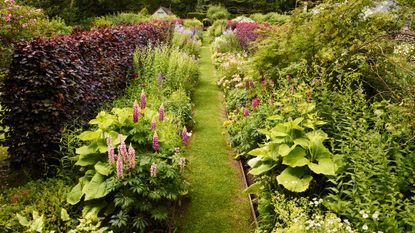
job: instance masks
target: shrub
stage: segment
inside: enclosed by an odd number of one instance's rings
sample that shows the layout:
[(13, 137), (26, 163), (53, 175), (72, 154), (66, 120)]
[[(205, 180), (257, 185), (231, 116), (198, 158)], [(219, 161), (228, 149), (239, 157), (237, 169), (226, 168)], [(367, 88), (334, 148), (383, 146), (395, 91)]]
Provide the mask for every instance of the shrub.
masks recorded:
[(227, 21), (225, 20), (217, 20), (208, 28), (206, 33), (207, 35), (208, 42), (209, 42), (213, 41), (216, 37), (220, 36), (225, 30), (227, 23)]
[(259, 37), (259, 33), (256, 31), (259, 29), (265, 28), (264, 27), (256, 23), (248, 23), (242, 22), (236, 24), (236, 34), (238, 38), (240, 44), (243, 49), (247, 51), (250, 49), (250, 44), (254, 41)]
[(226, 8), (220, 5), (210, 5), (207, 11), (206, 16), (213, 22), (217, 20), (229, 19), (230, 15)]
[(257, 13), (249, 15), (255, 22), (260, 23), (267, 23), (273, 25), (281, 25), (289, 22), (290, 18), (290, 16), (288, 15), (282, 15), (275, 12), (270, 12), (266, 14)]
[(116, 14), (98, 17), (94, 20), (93, 25), (93, 26), (98, 27), (104, 27), (114, 25), (130, 25), (137, 24), (143, 21), (146, 17), (140, 14), (130, 13), (120, 13)]
[(226, 31), (222, 36), (216, 37), (212, 44), (212, 48), (215, 52), (219, 53), (236, 52), (242, 51), (242, 47), (240, 45), (239, 41), (236, 36), (232, 31)]
[(9, 152), (15, 165), (30, 164), (33, 168), (33, 174), (42, 171), (40, 165), (46, 163), (52, 164), (63, 127), (78, 118), (85, 120), (92, 117), (96, 107), (104, 101), (111, 100), (118, 95), (130, 81), (126, 76), (132, 68), (132, 55), (136, 47), (144, 47), (149, 43), (165, 42), (168, 38), (170, 26), (166, 23), (158, 25), (150, 24), (142, 24), (135, 26), (123, 26), (107, 29), (94, 30), (47, 40), (38, 39), (33, 41), (19, 43), (16, 47), (9, 75), (5, 78), (1, 98), (5, 109), (4, 116), (4, 124), (11, 128), (6, 135), (6, 143), (9, 147)]

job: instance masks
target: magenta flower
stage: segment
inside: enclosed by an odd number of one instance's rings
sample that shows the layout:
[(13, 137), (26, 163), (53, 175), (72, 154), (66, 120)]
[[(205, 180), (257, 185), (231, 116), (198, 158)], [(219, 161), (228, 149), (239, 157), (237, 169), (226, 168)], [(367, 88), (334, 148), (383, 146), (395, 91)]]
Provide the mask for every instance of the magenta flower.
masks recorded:
[(255, 108), (259, 105), (260, 101), (260, 100), (258, 96), (252, 100), (252, 108)]
[(112, 137), (110, 136), (107, 137), (108, 154), (108, 160), (110, 165), (115, 164), (115, 158), (114, 149), (112, 143)]
[(266, 87), (267, 83), (267, 80), (265, 78), (261, 81), (261, 85), (264, 87)]
[(156, 130), (156, 121), (153, 117), (151, 124), (151, 130), (154, 131)]
[(144, 90), (142, 90), (140, 97), (140, 107), (141, 109), (145, 109), (146, 105), (146, 96)]
[(128, 153), (127, 148), (125, 142), (122, 142), (118, 147), (118, 152), (124, 159), (124, 160), (128, 161), (127, 159)]
[(244, 116), (247, 117), (250, 115), (250, 114), (248, 106), (245, 106), (244, 112)]
[(117, 177), (119, 178), (123, 178), (123, 170), (124, 168), (123, 159), (121, 155), (118, 155), (117, 158)]
[(137, 123), (139, 118), (140, 112), (140, 111), (137, 100), (135, 100), (133, 106), (133, 122), (136, 123)]
[(130, 169), (131, 170), (135, 168), (136, 164), (135, 158), (136, 156), (135, 151), (131, 144), (130, 145), (128, 149), (128, 165)]
[(161, 123), (164, 119), (164, 106), (165, 105), (161, 104), (159, 110), (159, 120)]
[(150, 176), (152, 177), (156, 177), (157, 175), (157, 164), (153, 163), (150, 168)]
[(158, 137), (157, 132), (155, 132), (153, 136), (153, 139), (152, 146), (154, 150), (155, 151), (157, 152), (159, 148)]
[(182, 134), (182, 142), (184, 145), (188, 145), (188, 137), (189, 139), (187, 129), (188, 128), (184, 127), (181, 134)]

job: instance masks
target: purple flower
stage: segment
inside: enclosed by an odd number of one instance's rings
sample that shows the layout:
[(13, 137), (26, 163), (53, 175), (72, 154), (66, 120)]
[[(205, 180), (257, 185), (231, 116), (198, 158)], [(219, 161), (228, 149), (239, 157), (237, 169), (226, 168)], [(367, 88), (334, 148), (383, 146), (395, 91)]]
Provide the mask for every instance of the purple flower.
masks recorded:
[(130, 145), (128, 149), (128, 165), (131, 170), (135, 168), (136, 164), (135, 158), (136, 156), (135, 151), (131, 144)]
[(159, 72), (157, 81), (158, 87), (161, 87), (163, 80), (164, 79), (162, 74), (163, 73)]
[(151, 130), (154, 131), (155, 131), (156, 127), (156, 121), (153, 117), (151, 124)]
[(133, 106), (133, 122), (136, 123), (137, 123), (139, 118), (140, 112), (137, 100), (135, 100)]
[(188, 143), (188, 134), (187, 129), (185, 126), (182, 131), (182, 143), (185, 145), (189, 144)]
[(119, 155), (121, 155), (124, 159), (125, 160), (127, 161), (127, 157), (128, 153), (125, 142), (121, 142), (121, 143), (118, 147), (118, 151)]
[(118, 155), (117, 158), (117, 177), (119, 178), (123, 178), (123, 170), (124, 168), (123, 159), (121, 155)]
[(107, 137), (108, 153), (108, 160), (110, 165), (115, 164), (115, 158), (114, 149), (112, 143), (112, 137), (110, 136)]
[(255, 108), (259, 105), (260, 101), (260, 100), (258, 96), (252, 100), (252, 108)]
[(141, 109), (145, 109), (146, 105), (146, 96), (144, 90), (142, 90), (140, 97), (140, 107)]
[(152, 146), (154, 150), (155, 151), (157, 152), (159, 148), (158, 137), (157, 132), (154, 132)]
[(157, 164), (153, 163), (150, 168), (150, 176), (152, 177), (156, 177), (157, 175)]
[(161, 123), (164, 119), (164, 106), (165, 105), (161, 104), (159, 110), (159, 120)]
[(264, 87), (266, 87), (267, 83), (267, 80), (265, 78), (261, 81), (261, 85)]
[(248, 106), (245, 106), (244, 112), (244, 116), (247, 117), (250, 115), (250, 114)]
[(249, 90), (250, 86), (250, 84), (249, 80), (245, 80), (245, 86), (246, 90)]

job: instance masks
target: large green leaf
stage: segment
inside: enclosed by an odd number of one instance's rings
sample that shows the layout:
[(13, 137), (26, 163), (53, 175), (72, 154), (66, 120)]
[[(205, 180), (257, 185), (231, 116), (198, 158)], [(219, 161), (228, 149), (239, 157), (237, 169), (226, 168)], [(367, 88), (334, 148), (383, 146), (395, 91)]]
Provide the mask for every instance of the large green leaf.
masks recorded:
[(283, 124), (279, 124), (277, 125), (273, 128), (271, 130), (271, 138), (285, 137), (288, 136), (287, 131), (287, 127)]
[(283, 157), (288, 155), (291, 151), (293, 148), (286, 144), (281, 144), (278, 149), (278, 151), (279, 155), (283, 156)]
[(82, 187), (81, 183), (79, 183), (74, 187), (73, 187), (71, 191), (67, 194), (67, 202), (72, 205), (74, 205), (78, 203), (81, 199), (83, 195), (82, 188)]
[(83, 187), (82, 192), (85, 193), (85, 201), (91, 200), (94, 199), (98, 199), (106, 196), (110, 191), (112, 187), (111, 188), (111, 183), (106, 180), (104, 176), (99, 173), (96, 173), (93, 177), (90, 182)]
[(307, 149), (309, 148), (310, 141), (307, 138), (302, 137), (294, 139), (294, 144), (296, 145), (300, 145), (302, 148)]
[(293, 192), (303, 192), (307, 190), (311, 181), (313, 177), (305, 173), (305, 169), (303, 168), (298, 168), (300, 167), (295, 168), (287, 167), (277, 178), (278, 183), (283, 186), (287, 189)]
[(83, 146), (79, 148), (76, 149), (76, 154), (83, 155), (88, 154), (92, 154), (96, 152), (97, 151), (97, 147), (95, 143), (94, 144), (86, 145), (88, 146)]
[(78, 138), (84, 141), (91, 141), (96, 140), (100, 138), (102, 134), (102, 130), (99, 130), (95, 131), (85, 131), (78, 136)]
[(270, 152), (269, 153), (268, 147), (266, 144), (265, 146), (258, 148), (255, 149), (248, 152), (249, 155), (256, 156), (268, 156)]
[(114, 108), (113, 107), (112, 112), (117, 115), (119, 124), (120, 123), (123, 124), (129, 120), (132, 121), (133, 117), (133, 109), (131, 108)]
[(257, 167), (259, 165), (260, 165), (262, 158), (262, 156), (257, 156), (259, 157), (255, 157), (249, 160), (248, 160), (247, 164), (252, 168)]
[(309, 150), (310, 148), (311, 155), (313, 159), (318, 160), (322, 159), (323, 158), (329, 158), (331, 155), (330, 151), (325, 147), (323, 143), (327, 138), (327, 134), (321, 131), (314, 131), (307, 133), (307, 137), (310, 141)]
[(291, 167), (301, 167), (306, 165), (310, 163), (310, 162), (306, 157), (305, 158), (306, 154), (305, 150), (300, 147), (295, 147), (288, 155), (283, 158), (283, 164), (287, 165)]
[(99, 161), (99, 162), (95, 164), (94, 168), (95, 168), (97, 172), (105, 176), (107, 176), (111, 174), (113, 170), (110, 164), (106, 162), (103, 162)]
[(74, 164), (80, 166), (87, 166), (96, 164), (98, 161), (102, 160), (102, 155), (96, 154), (81, 154), (79, 157), (78, 161)]
[(90, 121), (89, 124), (96, 125), (98, 125), (100, 129), (105, 129), (109, 127), (117, 121), (117, 118), (114, 116), (104, 111), (101, 111), (96, 118)]
[(243, 192), (247, 194), (258, 194), (260, 192), (262, 185), (259, 183), (255, 183), (253, 184), (244, 190)]
[(336, 165), (331, 158), (323, 158), (318, 161), (318, 164), (312, 163), (308, 164), (308, 167), (314, 172), (318, 174), (331, 175), (335, 175), (336, 169), (337, 171)]
[(267, 163), (263, 163), (256, 167), (250, 170), (249, 173), (253, 175), (260, 175), (272, 169), (277, 165), (275, 164), (273, 164), (269, 162)]

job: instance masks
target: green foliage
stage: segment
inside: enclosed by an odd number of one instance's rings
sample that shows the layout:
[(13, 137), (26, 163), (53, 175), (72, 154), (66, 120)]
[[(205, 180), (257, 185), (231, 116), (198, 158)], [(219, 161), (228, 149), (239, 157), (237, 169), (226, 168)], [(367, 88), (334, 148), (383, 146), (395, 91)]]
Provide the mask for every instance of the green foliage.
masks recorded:
[(184, 20), (183, 25), (184, 27), (189, 28), (194, 28), (199, 30), (203, 29), (203, 23), (196, 18), (192, 18), (194, 19), (190, 19)]
[(227, 10), (224, 6), (220, 5), (210, 5), (206, 13), (206, 17), (212, 21), (213, 22), (217, 20), (225, 20), (229, 18), (230, 16), (229, 12)]
[[(200, 53), (201, 41), (196, 38), (196, 37), (197, 36), (192, 34), (197, 32), (189, 31), (191, 33), (184, 32), (180, 32), (176, 30), (174, 34), (173, 35), (172, 40), (171, 42), (172, 46), (176, 47), (190, 55), (197, 57)], [(197, 29), (192, 29), (195, 30)]]
[(249, 17), (258, 23), (267, 23), (273, 25), (281, 25), (289, 22), (290, 18), (290, 16), (289, 15), (285, 15), (279, 14), (275, 12), (270, 12), (266, 14), (257, 13), (253, 14), (252, 13)]
[(215, 38), (215, 39), (212, 44), (212, 48), (214, 52), (218, 53), (237, 52), (241, 52), (242, 48), (236, 36), (233, 32), (227, 32), (220, 36)]
[[(166, 221), (169, 213), (168, 209), (179, 197), (187, 192), (187, 185), (180, 173), (179, 154), (175, 153), (175, 148), (181, 145), (180, 137), (176, 133), (181, 127), (168, 122), (170, 117), (166, 117), (166, 121), (157, 123), (157, 130), (159, 137), (160, 149), (155, 153), (151, 153), (152, 138), (151, 121), (157, 114), (147, 108), (141, 110), (141, 115), (137, 123), (133, 123), (132, 108), (114, 108), (111, 113), (101, 112), (96, 119), (91, 120), (90, 124), (99, 126), (95, 131), (86, 131), (78, 136), (88, 144), (77, 149), (77, 156), (73, 158), (81, 170), (85, 172), (83, 177), (79, 178), (79, 182), (68, 195), (67, 199), (70, 204), (76, 204), (83, 200), (83, 217), (94, 210), (96, 216), (105, 212), (113, 229), (118, 232), (126, 229), (142, 231), (157, 228), (158, 224)], [(120, 175), (120, 168), (108, 161), (108, 146), (106, 141), (108, 137), (114, 138), (113, 144), (114, 148), (121, 142), (115, 139), (121, 137), (124, 143), (135, 148), (137, 157), (134, 156), (136, 166), (132, 167), (124, 158), (124, 173)], [(152, 175), (151, 169), (157, 163), (157, 175)], [(118, 148), (117, 162), (124, 153)], [(138, 220), (146, 224), (138, 224)]]
[(213, 41), (216, 37), (221, 36), (224, 31), (226, 27), (227, 22), (225, 21), (227, 20), (217, 20), (207, 29), (206, 33), (207, 41), (209, 42)]
[[(279, 184), (293, 192), (303, 192), (308, 189), (314, 174), (320, 174), (328, 176), (334, 176), (338, 166), (337, 166), (332, 154), (324, 145), (324, 141), (328, 139), (327, 134), (317, 128), (325, 123), (318, 119), (315, 109), (315, 104), (306, 102), (303, 97), (307, 91), (302, 84), (297, 89), (299, 93), (294, 95), (288, 95), (288, 98), (274, 103), (278, 108), (278, 113), (267, 118), (276, 122), (275, 126), (269, 129), (263, 129), (258, 131), (266, 135), (267, 141), (258, 148), (247, 153), (255, 157), (249, 160), (248, 164), (251, 168), (249, 173), (256, 176), (263, 175), (274, 176), (276, 170), (281, 172), (276, 178)], [(289, 105), (286, 104), (289, 100)]]
[[(18, 188), (2, 189), (0, 193), (0, 227), (3, 232), (23, 232), (27, 229), (31, 229), (38, 232), (47, 232), (51, 231), (62, 232), (66, 232), (77, 224), (77, 220), (64, 218), (64, 213), (74, 216), (80, 214), (80, 209), (72, 206), (66, 203), (66, 193), (69, 192), (73, 183), (70, 179), (50, 179), (43, 181), (32, 181)], [(41, 229), (44, 231), (39, 231)]]
[(116, 25), (129, 25), (136, 24), (142, 22), (146, 20), (146, 16), (141, 14), (129, 13), (118, 13), (116, 14), (108, 15), (95, 18), (92, 24), (95, 27), (106, 27)]

